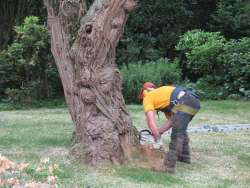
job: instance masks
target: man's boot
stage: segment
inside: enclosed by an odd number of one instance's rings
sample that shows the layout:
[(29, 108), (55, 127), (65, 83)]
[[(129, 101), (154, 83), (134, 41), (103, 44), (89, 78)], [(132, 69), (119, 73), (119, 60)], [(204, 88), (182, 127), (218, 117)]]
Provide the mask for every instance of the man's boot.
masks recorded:
[(175, 173), (175, 169), (178, 153), (180, 153), (182, 152), (184, 137), (182, 136), (176, 136), (178, 137), (172, 140), (171, 141), (169, 145), (169, 150), (164, 161), (164, 164), (167, 172), (171, 173)]
[(176, 150), (170, 149), (167, 154), (164, 160), (164, 164), (166, 172), (171, 173), (175, 173), (175, 169), (177, 158), (177, 154)]
[(186, 135), (184, 136), (183, 147), (182, 151), (178, 156), (178, 161), (190, 164), (191, 162), (190, 152), (189, 141), (188, 135)]

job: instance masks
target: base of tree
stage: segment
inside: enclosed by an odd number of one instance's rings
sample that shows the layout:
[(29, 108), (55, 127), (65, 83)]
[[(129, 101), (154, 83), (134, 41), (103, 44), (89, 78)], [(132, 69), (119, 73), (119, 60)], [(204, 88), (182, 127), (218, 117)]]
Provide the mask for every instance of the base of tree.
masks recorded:
[(139, 167), (156, 171), (164, 171), (164, 169), (163, 162), (166, 155), (166, 151), (162, 149), (161, 150), (152, 148), (152, 147), (145, 145), (140, 145), (140, 144), (135, 147), (132, 147), (131, 152), (129, 158), (130, 163), (134, 165), (133, 166)]
[[(152, 148), (152, 147), (146, 145), (142, 145), (138, 144), (129, 146), (127, 145), (125, 149), (125, 153), (126, 159), (122, 162), (124, 163), (117, 163), (114, 161), (104, 161), (106, 160), (96, 161), (97, 166), (96, 164), (94, 167), (96, 168), (100, 168), (112, 165), (112, 164), (119, 165), (127, 165), (129, 164), (134, 166), (152, 170), (157, 171), (164, 171), (164, 169), (163, 162), (166, 155), (166, 151), (162, 149), (161, 150)], [(86, 163), (86, 161), (84, 158), (86, 153), (84, 151), (80, 143), (78, 143), (73, 146), (71, 150), (71, 156), (76, 159), (81, 161), (87, 165), (94, 166), (90, 163)]]

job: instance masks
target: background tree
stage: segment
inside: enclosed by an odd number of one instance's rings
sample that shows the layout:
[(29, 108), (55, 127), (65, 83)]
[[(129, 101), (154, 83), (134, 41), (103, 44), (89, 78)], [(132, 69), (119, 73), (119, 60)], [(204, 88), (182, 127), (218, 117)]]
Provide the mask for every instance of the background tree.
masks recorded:
[(42, 1), (40, 0), (1, 0), (0, 3), (0, 50), (3, 49), (13, 40), (15, 33), (13, 29), (14, 25), (20, 25), (23, 21), (26, 16), (33, 15), (40, 16), (44, 21), (45, 19), (45, 13), (44, 9), (42, 5)]
[[(199, 72), (190, 68), (194, 61), (190, 60), (196, 56), (187, 57), (184, 50), (177, 51), (175, 47), (182, 35), (194, 29), (200, 29), (205, 32), (219, 32), (224, 36), (226, 40), (235, 39), (245, 41), (249, 40), (242, 37), (249, 37), (250, 25), (249, 9), (250, 5), (248, 0), (231, 0), (227, 1), (217, 0), (159, 0), (155, 1), (151, 0), (140, 0), (137, 9), (131, 13), (124, 35), (118, 45), (116, 56), (119, 67), (124, 75), (133, 75), (134, 82), (130, 79), (123, 79), (123, 84), (124, 88), (123, 93), (128, 102), (136, 102), (134, 93), (136, 92), (135, 85), (139, 86), (144, 79), (155, 81), (154, 73), (143, 77), (140, 71), (155, 70), (155, 63), (164, 62), (156, 70), (160, 73), (165, 73), (171, 70), (167, 68), (172, 64), (175, 64), (176, 69), (172, 71), (177, 72), (181, 69), (182, 84), (185, 85), (190, 82), (195, 85), (202, 83), (204, 87), (213, 81), (209, 78), (205, 78), (208, 72), (199, 68)], [(13, 64), (18, 58), (23, 59), (21, 56), (15, 56), (15, 53), (20, 54), (22, 45), (16, 46), (16, 41), (19, 43), (23, 41), (15, 30), (15, 26), (19, 26), (27, 15), (38, 15), (40, 18), (39, 24), (42, 26), (47, 18), (45, 14), (45, 9), (42, 5), (42, 0), (2, 0), (0, 3), (0, 37), (0, 47), (1, 51), (0, 60), (0, 97), (3, 101), (12, 94), (12, 99), (20, 98), (20, 93), (33, 93), (29, 90), (41, 91), (34, 88), (41, 86), (39, 76), (32, 76), (32, 87), (27, 88), (20, 90), (23, 86), (17, 77), (23, 75), (22, 71), (16, 71), (20, 64)], [(208, 65), (217, 64), (225, 65), (223, 58), (215, 58), (214, 53), (218, 54), (215, 48), (217, 44), (211, 43), (197, 46), (196, 52), (204, 50), (206, 48), (204, 52), (207, 58), (202, 59), (204, 62), (210, 58)], [(58, 75), (54, 70), (53, 60), (44, 58), (33, 58), (33, 64), (40, 65), (42, 60), (47, 61), (41, 64), (49, 64), (52, 69), (47, 70), (50, 80), (57, 80)], [(61, 83), (57, 81), (53, 82), (48, 81), (48, 88), (55, 88), (53, 95), (47, 95), (51, 97), (62, 97), (61, 87)], [(219, 73), (216, 80), (220, 80), (221, 85), (229, 85), (224, 88), (236, 88), (232, 81), (226, 81), (225, 76)], [(209, 89), (215, 94), (213, 96), (205, 92), (204, 98), (217, 98), (218, 93), (214, 86)], [(30, 42), (30, 48), (25, 48), (25, 53), (33, 54), (35, 46)], [(134, 74), (133, 64), (138, 64), (140, 74)], [(231, 48), (226, 48), (224, 45), (222, 49), (225, 54), (230, 54)], [(33, 99), (47, 99), (46, 95), (36, 95)], [(92, 6), (93, 0), (86, 0), (87, 9)], [(236, 71), (243, 80), (247, 79), (246, 73), (244, 79), (241, 75), (242, 71)], [(239, 64), (245, 57), (233, 60)], [(220, 68), (215, 65), (213, 71), (220, 72)], [(37, 36), (36, 42), (40, 40), (39, 35), (32, 36), (32, 32), (28, 32), (32, 37)], [(235, 41), (231, 44), (243, 45), (243, 43)], [(241, 96), (242, 92), (234, 90), (235, 94)], [(236, 50), (237, 55), (241, 56), (240, 50)], [(46, 49), (44, 54), (51, 56)], [(204, 38), (201, 34), (196, 40)], [(34, 68), (28, 70), (36, 72)], [(25, 98), (19, 102), (26, 102)], [(9, 51), (15, 46), (15, 50)], [(168, 60), (162, 62), (162, 58)], [(60, 92), (55, 92), (58, 88)], [(174, 83), (179, 80), (173, 80)], [(26, 63), (21, 64), (26, 66)]]
[(249, 82), (250, 76), (250, 57), (249, 53), (250, 45), (250, 38), (245, 37), (239, 40), (232, 39), (228, 41), (220, 32), (207, 32), (199, 30), (194, 30), (186, 33), (182, 36), (176, 48), (184, 54), (187, 60), (186, 69), (188, 73), (187, 75), (189, 79), (197, 79), (195, 85), (192, 86), (198, 90), (202, 98), (208, 97), (214, 99), (225, 99), (226, 97), (235, 98), (244, 97), (249, 98), (250, 90), (250, 86)]
[(72, 119), (76, 125), (75, 144), (72, 151), (76, 155), (82, 157), (88, 164), (95, 165), (105, 163), (125, 163), (129, 149), (136, 140), (136, 131), (132, 125), (131, 120), (127, 111), (125, 105), (121, 91), (121, 79), (119, 71), (115, 63), (116, 47), (123, 32), (124, 27), (127, 20), (128, 13), (134, 9), (136, 5), (134, 1), (130, 0), (95, 0), (88, 10), (84, 0), (63, 0), (59, 1), (49, 0), (44, 0), (44, 3), (47, 8), (48, 16), (48, 24), (51, 35), (51, 49), (56, 62), (63, 86), (66, 100)]
[(60, 83), (55, 65), (51, 55), (50, 50), (49, 38), (47, 29), (44, 25), (40, 25), (38, 17), (30, 16), (25, 19), (24, 23), (19, 26), (15, 27), (16, 34), (13, 42), (7, 49), (0, 52), (0, 75), (1, 79), (0, 88), (0, 94), (5, 93), (12, 102), (16, 102), (29, 103), (34, 100), (40, 100), (48, 98), (54, 97), (60, 93)]
[(223, 33), (227, 38), (233, 38), (238, 39), (242, 37), (246, 37), (250, 35), (250, 2), (247, 0), (229, 0), (227, 1), (221, 0), (217, 2), (217, 7), (216, 9), (211, 16), (210, 22), (210, 28), (214, 31), (219, 31)]

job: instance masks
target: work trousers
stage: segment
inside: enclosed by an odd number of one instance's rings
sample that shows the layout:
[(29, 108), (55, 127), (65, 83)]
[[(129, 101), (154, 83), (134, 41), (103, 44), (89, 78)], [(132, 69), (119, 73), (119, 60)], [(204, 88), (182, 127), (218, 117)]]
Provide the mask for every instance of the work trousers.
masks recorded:
[[(191, 121), (193, 117), (194, 116), (187, 113), (181, 111), (177, 111), (177, 112), (173, 114), (173, 124), (171, 136), (171, 140), (169, 146), (169, 151), (166, 157), (166, 162), (168, 167), (173, 169), (175, 168), (175, 164), (177, 159), (182, 156), (185, 157), (190, 157), (189, 144), (189, 140), (187, 132), (187, 128), (190, 121)], [(193, 108), (197, 110), (201, 109), (200, 108), (200, 104), (199, 99), (190, 93), (187, 92), (187, 93), (178, 100), (177, 99), (177, 103), (181, 105), (182, 104)]]

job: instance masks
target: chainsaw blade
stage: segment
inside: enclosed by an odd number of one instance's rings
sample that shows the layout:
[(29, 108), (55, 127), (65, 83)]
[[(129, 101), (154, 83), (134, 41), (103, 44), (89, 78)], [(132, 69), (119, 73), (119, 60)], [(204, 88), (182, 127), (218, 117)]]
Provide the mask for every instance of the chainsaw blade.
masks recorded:
[(156, 142), (152, 134), (149, 130), (145, 129), (147, 130), (144, 130), (140, 131), (139, 140), (140, 140), (140, 144), (143, 145), (147, 145), (155, 149), (161, 149), (163, 148), (163, 144), (161, 139)]

